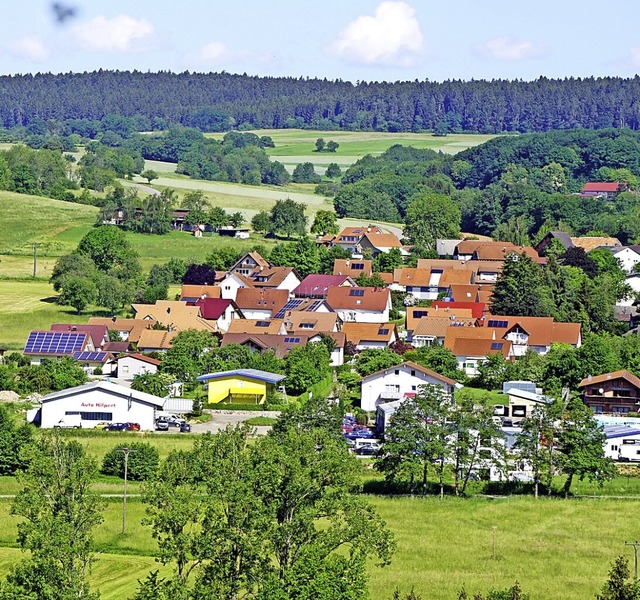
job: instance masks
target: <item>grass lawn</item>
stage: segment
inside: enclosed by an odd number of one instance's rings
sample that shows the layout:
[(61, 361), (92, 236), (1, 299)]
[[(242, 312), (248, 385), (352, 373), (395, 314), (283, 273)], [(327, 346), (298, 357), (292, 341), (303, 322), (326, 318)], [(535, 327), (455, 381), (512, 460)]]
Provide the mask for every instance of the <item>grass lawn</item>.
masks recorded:
[[(267, 153), (279, 160), (295, 157), (305, 157), (312, 162), (316, 162), (316, 157), (325, 161), (327, 157), (335, 159), (327, 162), (340, 162), (341, 157), (353, 157), (358, 158), (367, 154), (380, 154), (393, 145), (398, 144), (422, 148), (430, 148), (452, 154), (483, 143), (497, 136), (474, 134), (451, 134), (439, 138), (429, 133), (395, 133), (360, 131), (329, 131), (290, 129), (265, 129), (252, 132), (260, 136), (270, 136), (275, 144), (275, 148), (266, 148)], [(315, 141), (322, 137), (326, 142), (333, 140), (340, 144), (336, 153), (315, 153)], [(207, 136), (221, 139), (225, 134), (207, 134)]]
[[(640, 527), (629, 516), (637, 506), (637, 502), (622, 500), (573, 500), (514, 498), (502, 500), (445, 498), (444, 502), (434, 498), (402, 498), (368, 497), (396, 536), (398, 548), (390, 566), (381, 569), (370, 564), (370, 587), (372, 600), (390, 600), (396, 586), (406, 593), (414, 586), (417, 593), (430, 600), (454, 600), (463, 585), (470, 594), (511, 586), (517, 580), (532, 599), (591, 599), (606, 579), (610, 563), (619, 553), (630, 554), (623, 546), (624, 539), (637, 539)], [(99, 554), (92, 576), (93, 584), (101, 590), (103, 600), (115, 600), (131, 595), (137, 579), (145, 576), (148, 570), (156, 568), (151, 557), (155, 546), (147, 528), (140, 525), (145, 510), (137, 497), (130, 497), (127, 506), (127, 534), (120, 535), (121, 503), (117, 498), (106, 502), (105, 521), (97, 530), (95, 538)], [(10, 500), (2, 499), (0, 503), (0, 546), (13, 545), (15, 538), (17, 520), (9, 515)], [(0, 552), (0, 572), (4, 573), (21, 554), (13, 547), (1, 547)], [(493, 527), (496, 537), (496, 559), (493, 558)]]

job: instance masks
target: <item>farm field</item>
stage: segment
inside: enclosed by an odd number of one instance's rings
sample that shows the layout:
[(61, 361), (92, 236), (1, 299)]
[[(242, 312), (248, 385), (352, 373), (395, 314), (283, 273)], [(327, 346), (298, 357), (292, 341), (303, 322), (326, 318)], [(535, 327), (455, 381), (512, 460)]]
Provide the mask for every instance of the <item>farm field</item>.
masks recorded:
[[(444, 137), (437, 137), (428, 132), (420, 133), (398, 133), (351, 131), (329, 131), (294, 129), (267, 129), (252, 131), (259, 136), (269, 136), (273, 139), (276, 148), (266, 148), (267, 154), (282, 163), (291, 173), (297, 164), (304, 162), (312, 162), (318, 174), (323, 174), (328, 164), (334, 162), (340, 165), (344, 170), (366, 154), (380, 154), (393, 145), (398, 144), (422, 148), (427, 148), (452, 154), (483, 143), (496, 136), (476, 134), (450, 134)], [(336, 153), (314, 153), (315, 143), (318, 138), (323, 138), (326, 142), (333, 140), (340, 144)], [(221, 140), (225, 133), (212, 133), (205, 136)]]
[[(398, 548), (390, 566), (382, 568), (369, 565), (371, 600), (390, 600), (396, 587), (407, 594), (413, 585), (417, 593), (430, 600), (454, 600), (463, 585), (470, 594), (509, 587), (517, 580), (533, 600), (580, 600), (593, 597), (606, 578), (610, 563), (617, 555), (625, 553), (624, 539), (637, 539), (640, 527), (627, 517), (637, 504), (629, 500), (570, 500), (519, 498), (496, 499), (414, 498), (368, 497), (396, 536)], [(156, 545), (140, 522), (144, 515), (144, 506), (135, 495), (127, 503), (127, 535), (120, 535), (121, 503), (117, 498), (107, 500), (104, 523), (95, 531), (99, 556), (92, 576), (93, 584), (101, 590), (103, 600), (118, 600), (131, 594), (137, 580), (156, 567), (151, 556)], [(21, 555), (16, 548), (8, 547), (15, 543), (17, 519), (9, 515), (10, 500), (3, 498), (0, 502), (0, 575)], [(496, 558), (493, 557), (493, 527), (496, 527)], [(114, 578), (113, 570), (124, 575)]]

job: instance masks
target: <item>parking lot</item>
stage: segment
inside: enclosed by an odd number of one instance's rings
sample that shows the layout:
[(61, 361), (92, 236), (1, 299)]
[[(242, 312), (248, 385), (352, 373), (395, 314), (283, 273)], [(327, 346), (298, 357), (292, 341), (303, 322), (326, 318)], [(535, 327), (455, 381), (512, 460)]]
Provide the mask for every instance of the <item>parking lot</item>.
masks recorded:
[[(229, 425), (236, 425), (242, 423), (248, 419), (259, 416), (277, 418), (280, 413), (276, 411), (266, 411), (262, 412), (254, 411), (234, 411), (206, 410), (204, 411), (212, 415), (212, 419), (208, 422), (204, 423), (196, 423), (192, 424), (191, 428), (192, 433), (215, 433), (226, 428)], [(271, 427), (268, 426), (255, 427), (257, 434), (262, 435), (266, 434)], [(176, 433), (176, 427), (170, 427), (167, 433)]]

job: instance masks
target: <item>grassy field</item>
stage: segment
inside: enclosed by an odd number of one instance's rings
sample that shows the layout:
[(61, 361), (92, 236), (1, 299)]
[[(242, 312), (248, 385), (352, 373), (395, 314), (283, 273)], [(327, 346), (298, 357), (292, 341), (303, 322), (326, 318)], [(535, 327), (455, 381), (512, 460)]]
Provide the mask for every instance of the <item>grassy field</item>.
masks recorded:
[[(390, 566), (382, 569), (370, 565), (370, 587), (372, 600), (390, 600), (396, 586), (407, 593), (413, 585), (421, 596), (430, 600), (454, 600), (463, 585), (470, 594), (511, 586), (516, 579), (533, 600), (565, 600), (592, 598), (606, 578), (610, 562), (619, 554), (625, 553), (624, 539), (637, 539), (640, 526), (628, 517), (637, 508), (637, 502), (621, 500), (571, 500), (512, 498), (499, 500), (479, 499), (394, 498), (370, 497), (371, 501), (396, 536), (398, 550)], [(106, 502), (105, 521), (96, 531), (96, 543), (99, 555), (92, 577), (94, 585), (100, 589), (103, 600), (118, 600), (130, 595), (137, 580), (156, 567), (151, 556), (155, 547), (148, 530), (140, 524), (145, 509), (137, 497), (131, 497), (128, 502), (126, 535), (120, 535), (121, 503), (117, 498)], [(0, 571), (4, 573), (21, 554), (14, 547), (17, 520), (9, 514), (10, 500), (1, 499), (0, 508)], [(493, 556), (493, 530), (495, 526), (497, 555)]]

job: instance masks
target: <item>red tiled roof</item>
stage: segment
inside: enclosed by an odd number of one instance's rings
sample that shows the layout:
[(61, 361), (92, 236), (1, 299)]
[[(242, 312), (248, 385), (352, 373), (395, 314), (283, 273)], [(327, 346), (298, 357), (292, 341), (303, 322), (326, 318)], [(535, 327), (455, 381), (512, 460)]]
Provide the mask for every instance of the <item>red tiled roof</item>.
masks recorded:
[[(437, 310), (448, 309), (471, 309), (473, 318), (480, 318), (483, 316), (485, 309), (485, 304), (477, 302), (455, 302), (433, 301), (432, 306), (439, 309)], [(437, 313), (429, 313), (433, 316), (437, 316)]]
[(390, 302), (390, 291), (386, 288), (352, 287), (333, 287), (328, 290), (327, 298), (327, 302), (332, 309), (355, 309), (367, 311), (384, 311), (388, 306)]
[(200, 307), (200, 314), (205, 319), (212, 320), (216, 320), (223, 315), (229, 305), (233, 303), (231, 299), (211, 298), (204, 298), (197, 301), (195, 305)]
[(584, 184), (582, 191), (585, 192), (603, 192), (614, 193), (618, 191), (620, 187), (620, 183), (616, 182), (589, 182)]
[(620, 370), (614, 372), (602, 374), (597, 376), (589, 376), (581, 381), (578, 387), (583, 387), (587, 385), (594, 384), (603, 383), (609, 380), (624, 379), (640, 390), (640, 378), (625, 370)]
[(346, 275), (310, 274), (291, 292), (297, 297), (326, 297), (329, 288), (342, 286), (346, 283), (351, 284), (350, 277)]

